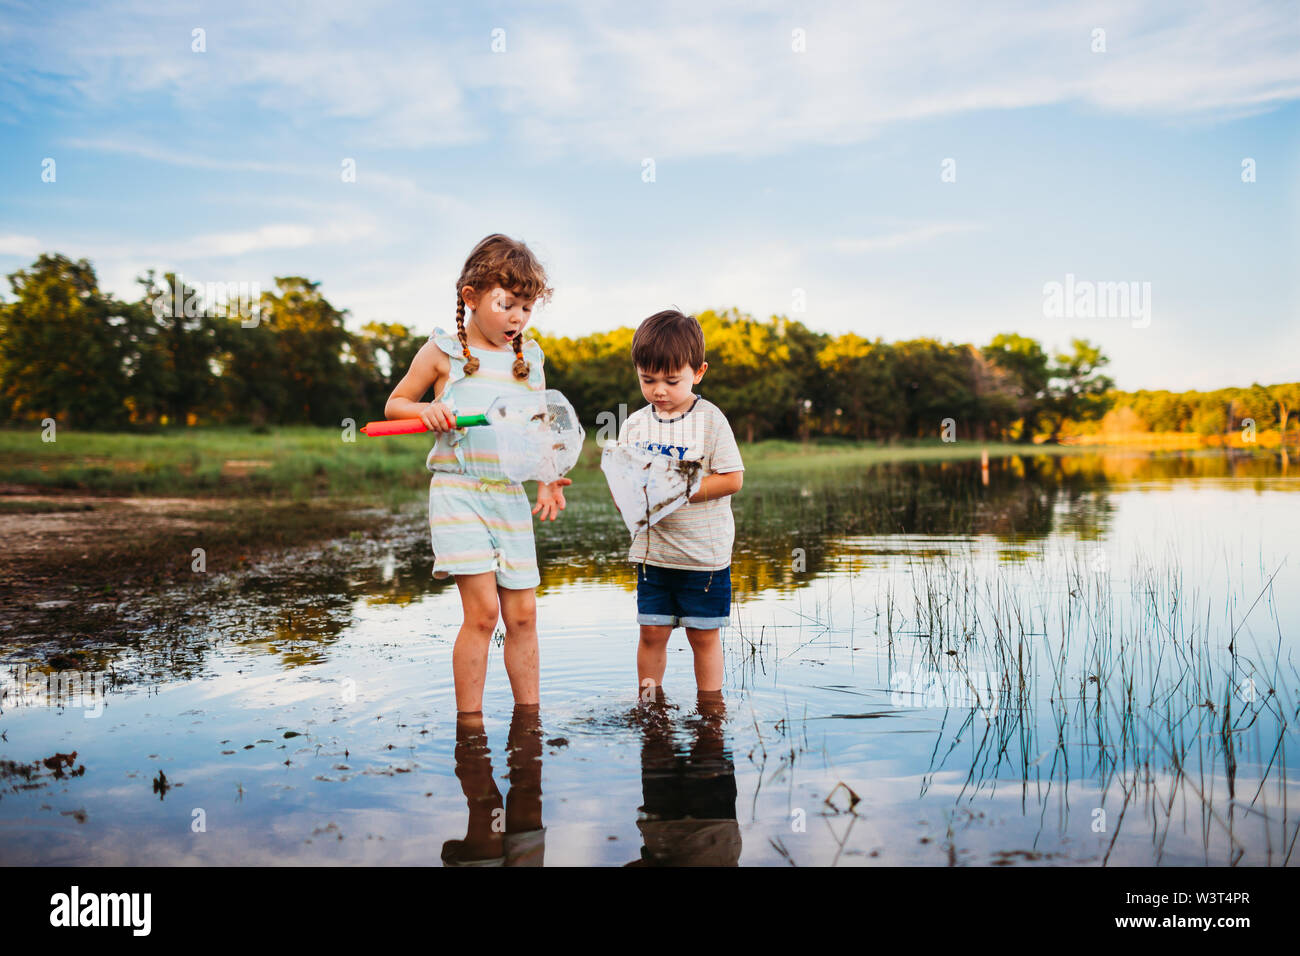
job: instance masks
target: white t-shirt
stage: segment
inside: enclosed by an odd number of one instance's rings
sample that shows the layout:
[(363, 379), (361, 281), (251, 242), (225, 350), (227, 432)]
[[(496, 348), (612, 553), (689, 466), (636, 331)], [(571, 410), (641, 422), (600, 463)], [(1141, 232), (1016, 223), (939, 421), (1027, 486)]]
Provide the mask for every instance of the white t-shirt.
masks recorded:
[[(730, 566), (734, 539), (734, 524), (730, 495), (703, 502), (686, 503), (650, 527), (637, 533), (629, 550), (629, 561), (663, 567), (693, 570), (720, 570)], [(719, 407), (698, 395), (690, 410), (669, 419), (659, 418), (653, 405), (647, 405), (628, 416), (619, 432), (618, 444), (627, 444), (682, 460), (700, 460), (703, 475), (743, 471), (743, 464), (731, 427)]]

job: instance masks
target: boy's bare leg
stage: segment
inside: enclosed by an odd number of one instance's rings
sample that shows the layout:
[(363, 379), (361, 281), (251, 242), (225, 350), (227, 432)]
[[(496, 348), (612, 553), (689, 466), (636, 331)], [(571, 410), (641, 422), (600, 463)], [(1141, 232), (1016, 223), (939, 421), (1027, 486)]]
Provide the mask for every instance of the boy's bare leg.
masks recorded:
[(697, 710), (703, 716), (710, 719), (725, 719), (726, 715), (725, 699), (720, 691), (697, 691)]
[(694, 654), (694, 667), (698, 693), (717, 692), (721, 690), (723, 675), (723, 656), (720, 638), (720, 629), (716, 628), (704, 630), (687, 627), (686, 633)]
[(455, 579), (460, 593), (464, 618), (453, 649), (453, 671), (457, 710), (461, 713), (481, 713), (489, 644), (499, 618), (499, 610), (494, 571), (471, 575), (457, 575)]
[(499, 587), (497, 591), (500, 602), (501, 615), (505, 623), (505, 635), (504, 650), (505, 664), (516, 706), (537, 706), (539, 702), (539, 656), (536, 621), (536, 597), (534, 588), (514, 589)]
[(666, 650), (672, 627), (667, 625), (641, 625), (637, 656), (638, 686), (644, 694), (646, 686), (661, 687), (666, 668)]

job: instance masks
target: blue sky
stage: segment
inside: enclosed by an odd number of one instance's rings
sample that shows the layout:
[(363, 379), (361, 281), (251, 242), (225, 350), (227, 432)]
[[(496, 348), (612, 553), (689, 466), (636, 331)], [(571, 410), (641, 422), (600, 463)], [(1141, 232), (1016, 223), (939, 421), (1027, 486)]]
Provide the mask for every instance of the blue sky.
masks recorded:
[[(668, 305), (790, 314), (816, 329), (894, 340), (925, 335), (981, 345), (999, 331), (1017, 331), (1059, 348), (1078, 335), (1101, 343), (1120, 387), (1205, 388), (1300, 379), (1300, 15), (1292, 3), (883, 4), (835, 3), (396, 3), (0, 3), (0, 270), (8, 274), (47, 250), (92, 260), (105, 289), (134, 298), (134, 278), (149, 268), (180, 271), (189, 281), (255, 281), (270, 289), (275, 275), (306, 274), (357, 328), (366, 320), (401, 321), (422, 332), (453, 322), (455, 276), (473, 243), (496, 230), (525, 239), (546, 263), (557, 294), (535, 319), (537, 329), (567, 335), (631, 324)], [(1045, 318), (1043, 285), (1069, 275), (1087, 281), (1151, 283), (1150, 318)], [(1242, 159), (1255, 160), (1256, 182), (1242, 183)], [(343, 160), (356, 160), (356, 182), (341, 181)], [(56, 160), (56, 182), (41, 181), (44, 159)], [(955, 182), (940, 179), (946, 158), (955, 160)], [(204, 30), (205, 52), (192, 50), (194, 29)], [(1092, 51), (1096, 29), (1105, 30), (1105, 52)], [(654, 160), (654, 182), (643, 182), (644, 160)]]

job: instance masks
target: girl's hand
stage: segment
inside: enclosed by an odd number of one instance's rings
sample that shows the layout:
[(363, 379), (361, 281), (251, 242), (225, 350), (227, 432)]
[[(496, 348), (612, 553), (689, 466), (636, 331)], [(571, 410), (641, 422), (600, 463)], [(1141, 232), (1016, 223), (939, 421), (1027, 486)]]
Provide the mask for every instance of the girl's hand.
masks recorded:
[(559, 512), (566, 507), (565, 497), (562, 491), (562, 486), (572, 484), (571, 479), (562, 477), (551, 483), (538, 483), (537, 489), (536, 504), (532, 511), (533, 516), (540, 513), (539, 520), (557, 520)]
[(438, 433), (455, 430), (455, 415), (448, 406), (440, 402), (431, 402), (424, 405), (419, 416), (429, 430)]

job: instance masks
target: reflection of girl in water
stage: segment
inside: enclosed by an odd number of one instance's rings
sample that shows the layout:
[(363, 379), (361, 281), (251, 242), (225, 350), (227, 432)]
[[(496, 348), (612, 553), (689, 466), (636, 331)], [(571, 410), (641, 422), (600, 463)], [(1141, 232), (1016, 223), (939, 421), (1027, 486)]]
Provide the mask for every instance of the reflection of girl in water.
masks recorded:
[(507, 741), (507, 759), (510, 788), (504, 804), (493, 775), (490, 752), (481, 714), (458, 714), (455, 751), (456, 773), (467, 801), (469, 814), (466, 837), (462, 840), (449, 840), (444, 843), (441, 856), (445, 866), (543, 866), (545, 830), (541, 820), (541, 727), (539, 709), (535, 706), (515, 706)]
[(735, 809), (737, 792), (732, 757), (724, 737), (725, 707), (721, 692), (701, 692), (697, 699), (698, 715), (691, 721), (694, 739), (690, 752), (678, 753), (674, 744), (674, 726), (660, 691), (657, 699), (642, 704), (643, 730), (642, 763), (643, 801), (637, 825), (644, 842), (641, 859), (627, 865), (634, 866), (737, 866), (742, 845)]

